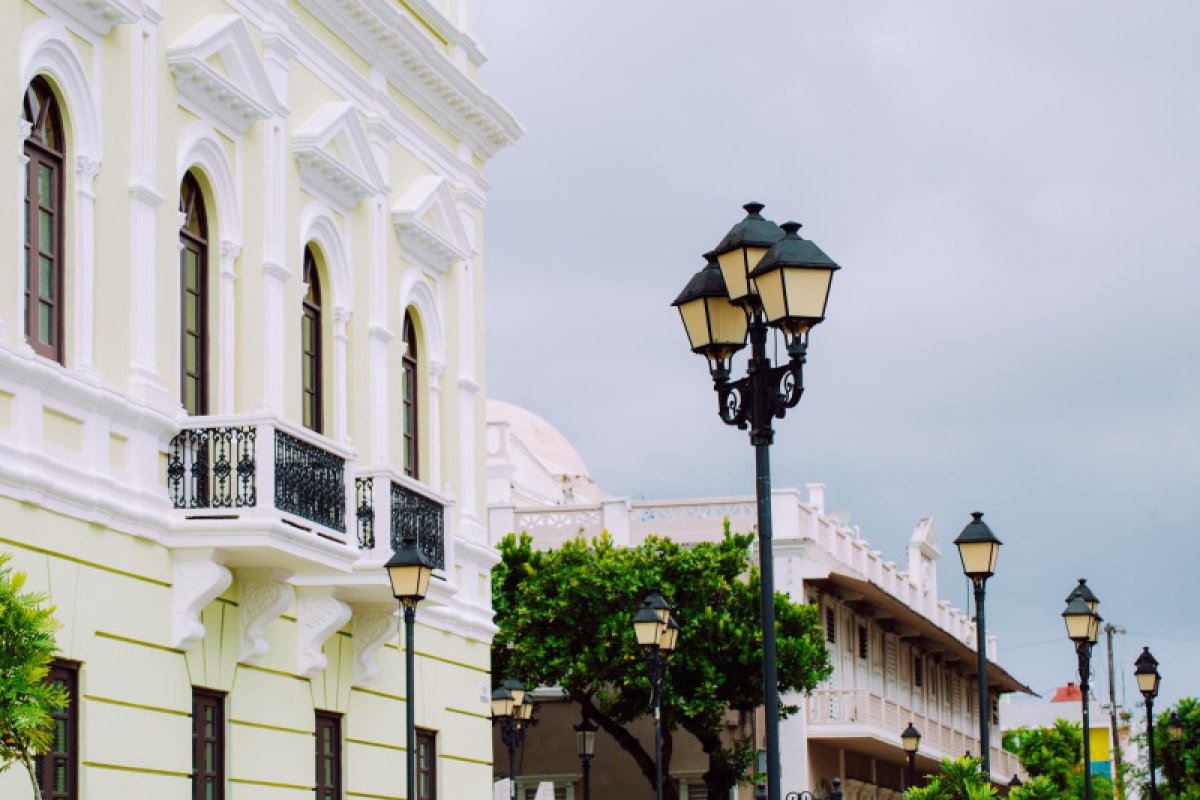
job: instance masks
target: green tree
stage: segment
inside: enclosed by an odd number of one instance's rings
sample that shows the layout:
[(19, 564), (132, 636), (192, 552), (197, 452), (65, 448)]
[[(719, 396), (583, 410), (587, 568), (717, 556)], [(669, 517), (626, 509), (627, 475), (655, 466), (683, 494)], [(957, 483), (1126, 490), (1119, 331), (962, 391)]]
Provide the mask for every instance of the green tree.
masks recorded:
[[(1168, 707), (1156, 716), (1154, 729), (1156, 760), (1160, 768), (1158, 794), (1161, 800), (1200, 800), (1200, 702), (1195, 698), (1183, 698), (1173, 707)], [(1170, 734), (1168, 724), (1172, 710), (1177, 714), (1181, 724), (1181, 736), (1174, 740)], [(1146, 765), (1142, 765), (1139, 777), (1146, 779)]]
[(985, 800), (996, 797), (996, 788), (980, 773), (980, 759), (963, 757), (956, 760), (944, 759), (941, 763), (941, 773), (937, 775), (928, 775), (926, 786), (910, 788), (903, 796), (909, 800)]
[(50, 748), (53, 727), (51, 712), (66, 706), (67, 698), (63, 690), (44, 681), (56, 649), (54, 634), (59, 626), (53, 616), (54, 608), (44, 605), (46, 596), (24, 590), (26, 576), (8, 567), (9, 554), (0, 554), (0, 772), (19, 762), (26, 767), (37, 799), (41, 798), (34, 767), (34, 757)]
[[(1053, 798), (1083, 798), (1082, 725), (1058, 718), (1052, 728), (1021, 728), (1004, 733), (1003, 747), (1016, 755), (1025, 771), (1033, 778), (1043, 778), (1023, 796), (1032, 799), (1042, 796), (1031, 792), (1042, 792), (1048, 786), (1053, 788)], [(1092, 775), (1092, 793), (1094, 800), (1110, 800), (1113, 796), (1112, 783), (1104, 777)]]
[[(729, 711), (750, 714), (763, 703), (759, 622), (759, 575), (749, 564), (750, 536), (730, 535), (727, 524), (722, 541), (683, 546), (664, 538), (650, 537), (638, 547), (617, 548), (606, 534), (589, 542), (580, 537), (548, 552), (535, 550), (528, 535), (506, 537), (499, 545), (503, 560), (494, 572), (494, 603), (499, 631), (493, 653), (493, 674), (496, 681), (510, 674), (529, 684), (560, 685), (576, 705), (632, 757), (642, 773), (654, 784), (654, 758), (631, 732), (630, 723), (646, 716), (651, 700), (651, 686), (629, 622), (646, 591), (657, 587), (672, 604), (682, 629), (676, 651), (670, 657), (663, 699), (663, 762), (669, 766), (674, 731), (681, 728), (694, 735), (707, 755), (709, 767), (704, 777), (710, 796), (722, 796), (747, 777), (753, 760), (753, 743), (729, 738), (725, 722)], [(776, 624), (780, 690), (809, 691), (832, 672), (814, 606), (794, 604), (785, 594), (776, 593)], [(669, 781), (663, 788), (669, 798), (678, 797)]]

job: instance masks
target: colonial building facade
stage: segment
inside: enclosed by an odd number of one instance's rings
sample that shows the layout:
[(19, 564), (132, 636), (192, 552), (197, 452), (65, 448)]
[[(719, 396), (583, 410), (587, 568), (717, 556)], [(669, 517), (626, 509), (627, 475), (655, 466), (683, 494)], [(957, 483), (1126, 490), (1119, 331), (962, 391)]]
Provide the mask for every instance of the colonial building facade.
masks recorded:
[[(854, 800), (898, 799), (908, 782), (900, 734), (911, 721), (922, 735), (917, 762), (918, 775), (935, 771), (941, 758), (979, 754), (975, 628), (972, 620), (939, 596), (936, 565), (943, 552), (931, 519), (920, 519), (907, 541), (907, 564), (902, 568), (871, 546), (845, 513), (826, 511), (824, 485), (810, 483), (805, 494), (791, 488), (772, 492), (776, 586), (797, 601), (817, 604), (834, 670), (832, 676), (810, 696), (783, 697), (784, 702), (799, 706), (800, 712), (781, 722), (784, 791), (809, 790), (826, 797), (834, 777), (841, 777), (845, 797)], [(726, 517), (736, 532), (751, 532), (757, 527), (754, 496), (648, 501), (612, 497), (592, 480), (582, 459), (562, 434), (530, 411), (492, 399), (488, 404), (488, 467), (493, 541), (513, 530), (527, 532), (538, 546), (550, 548), (579, 535), (590, 537), (606, 530), (616, 542), (636, 545), (653, 533), (686, 543), (720, 538)], [(548, 706), (541, 713), (547, 724), (531, 731), (517, 783), (531, 787), (543, 779), (553, 781), (562, 798), (579, 798), (580, 769), (570, 746), (568, 723), (578, 721), (578, 710)], [(653, 797), (647, 785), (614, 741), (599, 742), (593, 774), (598, 796)], [(996, 663), (996, 639), (988, 636), (991, 770), (996, 781), (1005, 783), (1020, 770), (1014, 757), (1001, 749), (996, 700), (1004, 693), (1029, 691)], [(683, 798), (704, 798), (702, 775), (708, 767), (699, 748), (679, 731), (671, 767)], [(747, 785), (738, 796), (750, 800), (754, 790)]]
[[(487, 700), (492, 627), (485, 495), (481, 233), (486, 161), (522, 133), (513, 117), (476, 83), (485, 56), (472, 36), (470, 0), (9, 0), (0, 36), (5, 103), (13, 123), (0, 209), (9, 256), (0, 262), (0, 396), (0, 546), (57, 607), (61, 656), (52, 675), (71, 693), (52, 752), (38, 763), (45, 798), (397, 798), (405, 796), (405, 705), (416, 704), (419, 798), (489, 797), (493, 770)], [(398, 542), (416, 543), (438, 564), (430, 595), (417, 611), (416, 697), (406, 697), (396, 609), (381, 565)], [(0, 797), (32, 797), (25, 775), (15, 768), (0, 776)]]

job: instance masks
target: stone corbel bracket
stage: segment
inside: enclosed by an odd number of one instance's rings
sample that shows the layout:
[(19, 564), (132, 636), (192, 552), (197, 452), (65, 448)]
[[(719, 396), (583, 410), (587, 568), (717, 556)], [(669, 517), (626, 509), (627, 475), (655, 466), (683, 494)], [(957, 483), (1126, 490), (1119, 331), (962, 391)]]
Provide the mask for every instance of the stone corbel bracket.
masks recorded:
[(240, 642), (239, 661), (246, 663), (253, 663), (263, 657), (268, 651), (268, 644), (265, 635), (266, 626), (291, 608), (295, 598), (293, 588), (285, 582), (292, 574), (285, 571), (266, 569), (246, 569), (236, 571), (241, 635)]
[(187, 652), (205, 636), (205, 630), (199, 616), (204, 608), (232, 584), (232, 573), (223, 565), (224, 555), (212, 550), (176, 551), (173, 555), (171, 646)]
[(297, 603), (298, 613), (299, 659), (298, 670), (301, 675), (310, 678), (327, 666), (327, 659), (323, 652), (323, 645), (352, 618), (351, 607), (335, 596), (332, 589), (311, 589), (301, 592)]
[(352, 630), (354, 649), (354, 686), (362, 686), (373, 681), (378, 674), (379, 668), (375, 661), (375, 656), (379, 649), (399, 633), (397, 609), (393, 604), (379, 605), (356, 605), (353, 610)]

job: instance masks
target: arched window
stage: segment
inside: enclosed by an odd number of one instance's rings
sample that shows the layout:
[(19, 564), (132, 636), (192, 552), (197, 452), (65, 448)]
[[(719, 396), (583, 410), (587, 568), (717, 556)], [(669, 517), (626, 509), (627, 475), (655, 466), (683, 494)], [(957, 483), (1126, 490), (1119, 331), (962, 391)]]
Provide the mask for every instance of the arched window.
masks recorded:
[(36, 353), (63, 363), (64, 359), (63, 334), (63, 169), (65, 149), (58, 103), (47, 81), (39, 76), (27, 86), (24, 101), (24, 119), (32, 125), (24, 146), (24, 154), (28, 158), (25, 188), (25, 335)]
[(184, 220), (180, 233), (181, 341), (181, 398), (188, 415), (208, 414), (209, 377), (208, 348), (208, 239), (207, 220), (201, 188), (191, 172), (184, 176), (180, 192), (180, 210)]
[(321, 338), (322, 327), (321, 310), (321, 292), (316, 261), (311, 247), (305, 247), (303, 273), (307, 290), (303, 301), (302, 340), (303, 425), (319, 433), (323, 431), (322, 357)]
[(418, 434), (418, 404), (417, 400), (418, 388), (418, 352), (415, 328), (410, 314), (406, 312), (403, 325), (403, 338), (405, 349), (402, 358), (401, 390), (402, 394), (403, 468), (405, 475), (418, 478), (419, 439)]

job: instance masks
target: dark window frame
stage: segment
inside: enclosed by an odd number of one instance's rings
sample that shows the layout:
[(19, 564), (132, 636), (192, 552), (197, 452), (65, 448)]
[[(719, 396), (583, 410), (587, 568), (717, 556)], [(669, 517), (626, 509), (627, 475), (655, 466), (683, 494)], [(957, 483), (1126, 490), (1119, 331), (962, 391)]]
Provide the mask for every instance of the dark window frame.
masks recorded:
[[(305, 246), (303, 273), (307, 289), (303, 302), (301, 341), (301, 357), (302, 421), (305, 426), (317, 433), (323, 433), (324, 422), (322, 301), (320, 281), (315, 255), (311, 246)], [(311, 327), (311, 349), (305, 343), (305, 335)], [(310, 370), (312, 374), (310, 387), (308, 383)]]
[[(416, 758), (417, 770), (416, 788), (417, 800), (437, 800), (437, 733), (432, 730), (417, 728), (416, 733), (416, 742), (417, 754)], [(429, 757), (427, 762), (422, 763), (422, 755), (427, 745)], [(427, 783), (422, 783), (423, 778), (427, 779)]]
[(419, 432), (420, 417), (419, 393), (419, 352), (416, 339), (415, 325), (410, 313), (406, 311), (403, 324), (403, 337), (405, 349), (402, 356), (401, 389), (402, 412), (401, 417), (402, 439), (402, 451), (401, 455), (404, 474), (419, 480), (420, 439)]
[[(24, 240), (25, 262), (25, 334), (34, 353), (65, 365), (65, 345), (63, 340), (65, 303), (64, 290), (64, 229), (63, 216), (65, 212), (65, 148), (60, 106), (52, 87), (44, 77), (37, 76), (27, 85), (23, 105), (23, 116), (31, 125), (31, 132), (25, 140), (23, 152), (27, 158), (24, 199), (25, 227)], [(40, 268), (42, 258), (50, 263), (49, 294), (42, 294)], [(48, 203), (42, 195), (39, 174), (43, 166), (52, 173), (48, 185), (51, 196)], [(43, 308), (48, 308), (49, 323), (46, 327), (52, 340), (49, 344), (41, 339)], [(42, 242), (40, 219), (43, 212), (49, 215), (49, 242)], [(39, 212), (37, 223), (30, 214), (35, 208)]]
[(860, 624), (857, 629), (858, 633), (858, 657), (862, 660), (867, 660), (870, 654), (869, 631), (869, 627), (864, 624)]
[[(192, 800), (208, 800), (204, 793), (204, 778), (211, 777), (215, 779), (215, 791), (211, 800), (224, 800), (225, 796), (226, 761), (225, 754), (226, 741), (225, 734), (225, 703), (226, 693), (206, 688), (193, 686), (192, 734), (192, 757), (193, 761), (192, 782)], [(203, 711), (207, 708), (215, 709), (214, 736), (206, 737), (203, 732)], [(201, 769), (201, 765), (205, 763), (205, 750), (204, 745), (211, 741), (215, 746), (215, 764), (213, 769)]]
[[(78, 678), (80, 666), (78, 662), (55, 659), (45, 679), (49, 682), (60, 682), (65, 686), (68, 697), (67, 707), (50, 713), (56, 727), (60, 722), (65, 723), (64, 750), (52, 750), (45, 754), (37, 756), (35, 760), (35, 771), (43, 800), (75, 800), (79, 795), (78, 767), (79, 757), (79, 701)], [(60, 759), (65, 761), (64, 772), (66, 787), (63, 791), (54, 791), (55, 764)], [(56, 734), (52, 739), (52, 749), (59, 741)]]
[(828, 644), (836, 644), (837, 637), (836, 632), (837, 626), (836, 613), (833, 607), (827, 606), (825, 609), (825, 631)]
[[(315, 726), (315, 800), (342, 800), (342, 715), (334, 712), (317, 710)], [(333, 745), (327, 753), (323, 745), (332, 738)], [(325, 769), (328, 764), (332, 769)]]
[(914, 688), (924, 688), (924, 658), (919, 655), (913, 655), (913, 684)]
[[(209, 271), (208, 264), (209, 244), (207, 211), (199, 182), (193, 173), (187, 172), (180, 186), (180, 212), (185, 217), (179, 231), (180, 257), (179, 267), (180, 305), (180, 394), (181, 404), (190, 415), (205, 415), (209, 412), (210, 376), (209, 349)], [(189, 254), (195, 257), (195, 283), (189, 282), (187, 268)], [(188, 316), (189, 300), (194, 298), (195, 306), (195, 328), (189, 327)], [(195, 347), (195, 372), (188, 371), (188, 347)], [(195, 405), (189, 404), (189, 381), (195, 381)]]

